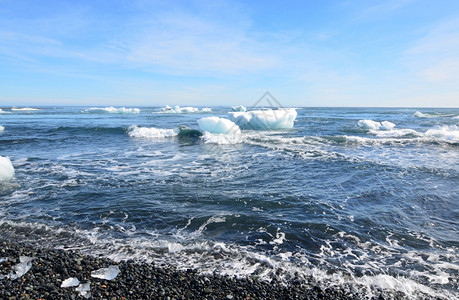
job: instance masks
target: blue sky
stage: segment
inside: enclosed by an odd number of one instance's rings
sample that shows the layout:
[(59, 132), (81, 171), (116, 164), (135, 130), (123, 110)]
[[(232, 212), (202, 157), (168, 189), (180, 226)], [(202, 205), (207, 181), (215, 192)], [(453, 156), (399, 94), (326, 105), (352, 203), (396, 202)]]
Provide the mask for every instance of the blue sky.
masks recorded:
[(0, 105), (116, 105), (125, 106), (182, 105), (251, 105), (268, 90), (284, 106), (380, 106), (459, 107), (459, 0), (445, 0), (285, 1), (254, 0), (248, 1), (147, 1), (143, 0), (121, 1), (49, 1), (0, 0)]

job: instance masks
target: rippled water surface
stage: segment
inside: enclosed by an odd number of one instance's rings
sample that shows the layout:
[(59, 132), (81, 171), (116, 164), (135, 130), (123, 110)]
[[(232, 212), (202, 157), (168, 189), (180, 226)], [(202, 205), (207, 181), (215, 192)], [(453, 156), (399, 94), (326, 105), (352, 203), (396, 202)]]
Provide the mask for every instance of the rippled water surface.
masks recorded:
[[(84, 107), (47, 107), (32, 111), (1, 109), (0, 155), (9, 157), (15, 169), (13, 181), (0, 183), (0, 230), (4, 236), (55, 247), (77, 249), (93, 254), (102, 254), (115, 259), (133, 258), (185, 268), (194, 267), (203, 273), (214, 272), (239, 276), (257, 276), (268, 280), (274, 276), (283, 279), (304, 278), (325, 286), (336, 285), (360, 290), (369, 295), (401, 293), (408, 298), (437, 297), (447, 299), (458, 298), (459, 194), (459, 109), (300, 108), (293, 129), (272, 131), (244, 130), (238, 140), (217, 136), (201, 137), (193, 131), (178, 133), (181, 125), (198, 130), (197, 119), (208, 116), (227, 117), (228, 107), (214, 107), (211, 112), (167, 114), (156, 108), (90, 110)], [(375, 122), (388, 121), (396, 126), (374, 128)]]

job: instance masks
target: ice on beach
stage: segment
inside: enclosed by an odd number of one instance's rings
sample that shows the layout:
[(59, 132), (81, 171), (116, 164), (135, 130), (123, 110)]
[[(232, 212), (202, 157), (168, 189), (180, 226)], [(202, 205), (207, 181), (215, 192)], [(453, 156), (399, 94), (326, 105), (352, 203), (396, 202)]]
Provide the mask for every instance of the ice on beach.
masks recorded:
[(63, 288), (70, 287), (74, 287), (79, 286), (80, 283), (78, 279), (74, 277), (70, 277), (62, 282), (61, 287)]
[(236, 135), (234, 134), (240, 135), (241, 132), (239, 126), (233, 122), (227, 119), (218, 117), (207, 117), (197, 120), (200, 130), (215, 134), (227, 134)]
[(396, 126), (395, 124), (388, 121), (379, 122), (371, 120), (359, 120), (358, 122), (358, 126), (365, 129), (374, 130), (391, 130)]
[(99, 112), (106, 113), (110, 113), (129, 114), (138, 114), (140, 113), (140, 109), (136, 108), (124, 108), (126, 107), (116, 108), (112, 106), (108, 107), (95, 107), (84, 110), (83, 112), (87, 112), (92, 113), (90, 112), (97, 113), (101, 113)]
[(247, 108), (241, 105), (237, 105), (239, 106), (232, 106), (231, 110), (234, 112), (246, 112), (247, 110)]
[(13, 178), (15, 171), (14, 173), (14, 168), (9, 158), (0, 156), (0, 181), (7, 181)]
[(113, 280), (118, 275), (120, 271), (118, 266), (114, 265), (112, 265), (106, 268), (102, 268), (91, 272), (91, 277), (93, 277), (106, 280)]
[(297, 113), (295, 108), (280, 108), (275, 110), (271, 109), (255, 111), (239, 112), (230, 112), (228, 113), (231, 120), (236, 123), (239, 127), (243, 129), (266, 130), (270, 130), (289, 129), (293, 128)]
[(79, 292), (80, 296), (84, 297), (85, 298), (89, 298), (91, 297), (90, 292), (90, 283), (83, 283), (79, 285), (78, 286), (75, 290), (75, 291)]
[(184, 113), (195, 113), (204, 112), (209, 113), (207, 112), (212, 112), (212, 109), (208, 107), (200, 109), (199, 111), (199, 108), (193, 107), (181, 107), (177, 105), (177, 106), (172, 107), (168, 105), (165, 106), (165, 107), (161, 109), (163, 111), (161, 112), (169, 113), (173, 113), (177, 114)]
[(143, 127), (139, 127), (135, 125), (130, 127), (128, 132), (129, 136), (133, 137), (142, 138), (152, 138), (154, 139), (172, 137), (177, 136), (179, 133), (179, 129), (165, 129), (150, 127), (152, 128)]
[(21, 262), (13, 266), (13, 271), (6, 276), (12, 280), (14, 280), (21, 277), (25, 274), (30, 270), (32, 266), (32, 262), (33, 258), (32, 257), (24, 256), (20, 256), (19, 261)]

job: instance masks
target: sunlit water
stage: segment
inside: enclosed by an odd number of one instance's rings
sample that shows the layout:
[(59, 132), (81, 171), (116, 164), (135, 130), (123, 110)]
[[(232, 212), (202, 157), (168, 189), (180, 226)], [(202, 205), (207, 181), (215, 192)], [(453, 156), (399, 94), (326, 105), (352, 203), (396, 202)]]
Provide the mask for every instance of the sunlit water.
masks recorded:
[[(275, 131), (245, 130), (237, 141), (216, 136), (204, 138), (189, 134), (176, 135), (181, 124), (198, 130), (197, 119), (208, 116), (227, 117), (228, 107), (215, 107), (212, 112), (173, 114), (160, 113), (160, 108), (141, 108), (137, 110), (88, 110), (84, 107), (49, 107), (36, 110), (12, 110), (4, 107), (0, 113), (0, 155), (9, 157), (15, 169), (13, 181), (0, 183), (0, 229), (2, 235), (46, 246), (68, 249), (78, 249), (91, 254), (101, 254), (117, 260), (133, 258), (158, 264), (166, 263), (184, 269), (192, 267), (203, 273), (213, 272), (239, 276), (255, 276), (268, 280), (274, 277), (284, 280), (305, 279), (325, 287), (334, 285), (360, 291), (368, 295), (397, 294), (412, 298), (426, 297), (458, 298), (459, 198), (459, 109), (300, 108), (293, 130)], [(373, 128), (360, 120), (387, 121), (396, 125), (389, 130)]]

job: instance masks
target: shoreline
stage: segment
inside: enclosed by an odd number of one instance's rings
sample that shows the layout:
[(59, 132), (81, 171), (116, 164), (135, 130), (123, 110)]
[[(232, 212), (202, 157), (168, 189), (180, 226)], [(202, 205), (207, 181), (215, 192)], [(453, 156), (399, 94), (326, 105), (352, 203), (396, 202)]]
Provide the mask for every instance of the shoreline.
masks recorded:
[[(191, 269), (184, 271), (168, 266), (157, 266), (132, 260), (117, 262), (108, 259), (84, 255), (76, 251), (71, 251), (41, 248), (18, 242), (0, 241), (0, 299), (14, 300), (23, 299), (106, 299), (114, 300), (119, 299), (256, 299), (360, 299), (368, 297), (338, 289), (326, 289), (303, 282), (292, 282), (284, 284), (274, 280), (270, 282), (260, 281), (255, 278), (239, 278), (217, 275), (200, 275)], [(8, 274), (13, 270), (13, 266), (19, 263), (19, 256), (32, 257), (31, 268), (23, 275), (16, 279), (8, 278)], [(91, 272), (115, 264), (121, 272), (112, 280), (108, 280), (91, 277)], [(75, 287), (61, 287), (62, 282), (71, 277), (75, 277), (82, 283), (90, 283), (90, 289), (87, 294), (80, 294)], [(378, 299), (384, 299), (381, 295)]]

